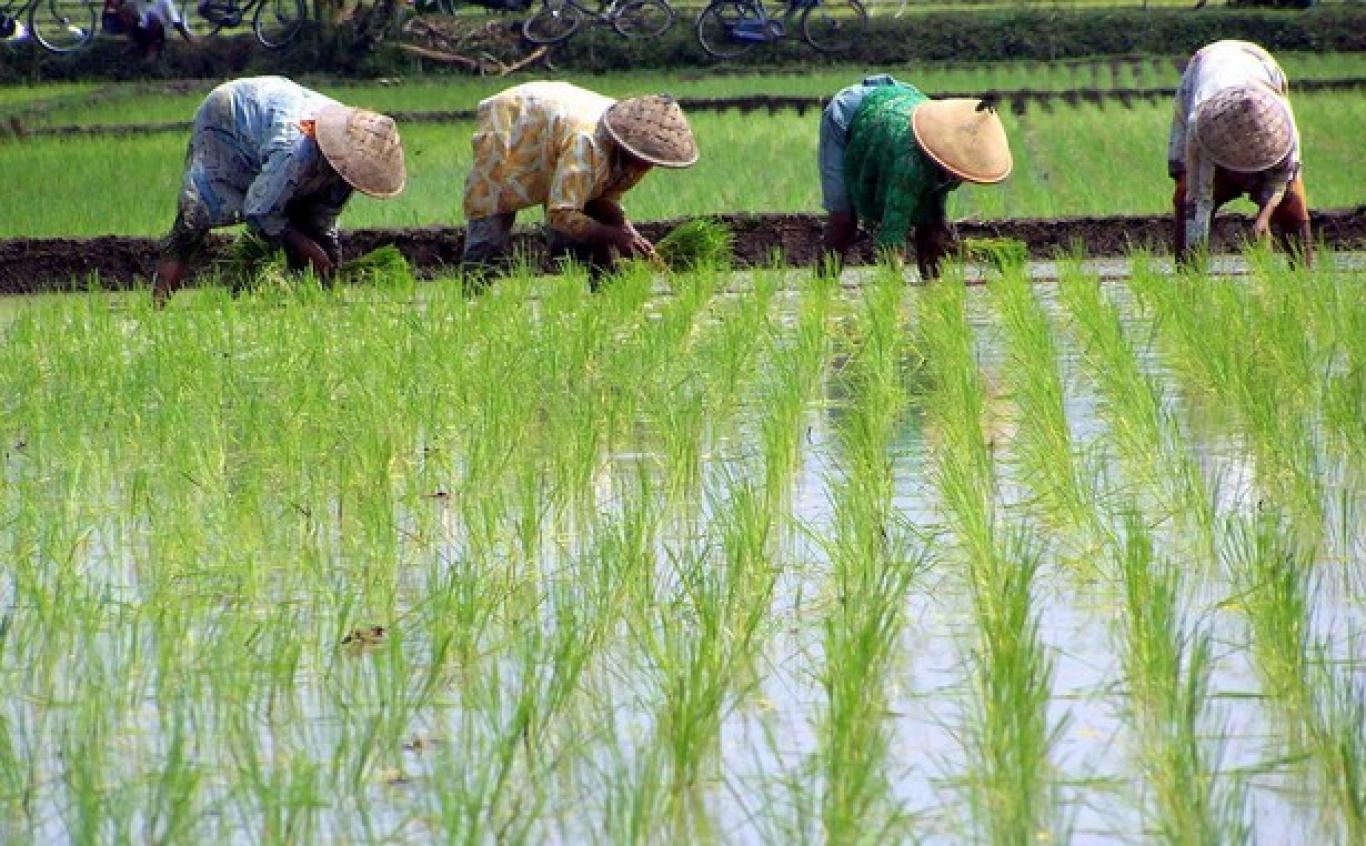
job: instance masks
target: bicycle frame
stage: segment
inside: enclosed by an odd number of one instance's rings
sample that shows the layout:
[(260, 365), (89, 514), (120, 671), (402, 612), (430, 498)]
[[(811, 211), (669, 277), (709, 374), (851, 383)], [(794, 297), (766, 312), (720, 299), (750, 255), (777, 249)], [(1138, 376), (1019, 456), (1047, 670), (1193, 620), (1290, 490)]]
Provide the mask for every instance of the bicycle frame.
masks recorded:
[(7, 3), (0, 4), (0, 17), (7, 18), (16, 22), (20, 22), (29, 11), (31, 6), (41, 0), (11, 0)]
[(572, 5), (586, 17), (600, 24), (611, 24), (613, 14), (619, 4), (619, 0), (599, 0), (596, 9), (590, 8), (579, 0), (565, 0), (566, 5)]
[[(790, 23), (797, 14), (809, 6), (819, 5), (819, 0), (786, 0), (782, 13), (777, 16), (770, 16), (762, 0), (750, 0), (749, 4), (758, 12), (758, 18), (754, 20), (742, 20), (731, 33), (731, 37), (738, 41), (768, 42), (784, 37)], [(779, 25), (776, 30), (774, 24)]]
[[(264, 0), (248, 0), (244, 3), (240, 3), (235, 0), (231, 4), (232, 23), (208, 21), (216, 28), (234, 28), (249, 22), (250, 17), (256, 6)], [(218, 4), (222, 6), (227, 4)]]

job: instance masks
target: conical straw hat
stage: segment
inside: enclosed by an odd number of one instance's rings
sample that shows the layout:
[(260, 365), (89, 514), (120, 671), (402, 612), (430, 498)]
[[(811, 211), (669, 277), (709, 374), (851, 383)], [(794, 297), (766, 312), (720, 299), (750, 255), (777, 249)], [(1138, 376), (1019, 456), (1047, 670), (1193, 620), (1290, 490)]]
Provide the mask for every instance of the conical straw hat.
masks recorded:
[(1235, 172), (1256, 172), (1268, 169), (1280, 162), (1292, 149), (1294, 141), (1294, 121), (1288, 102), (1268, 88), (1258, 85), (1242, 85), (1221, 90), (1197, 108), (1194, 123), (1194, 135), (1200, 145), (1217, 164)]
[(653, 165), (669, 168), (687, 168), (698, 160), (699, 152), (693, 133), (679, 104), (671, 97), (663, 95), (651, 95), (617, 102), (607, 109), (602, 120), (610, 137), (633, 155)]
[(315, 137), (324, 157), (348, 184), (365, 194), (380, 198), (392, 197), (400, 193), (405, 186), (406, 174), (402, 144), (394, 121), (389, 117), (366, 110), (334, 105), (325, 108), (315, 120)]
[(926, 101), (914, 109), (911, 120), (913, 135), (923, 151), (942, 168), (963, 180), (976, 183), (995, 183), (1006, 179), (1014, 166), (1004, 126), (994, 109), (979, 99), (954, 98)]

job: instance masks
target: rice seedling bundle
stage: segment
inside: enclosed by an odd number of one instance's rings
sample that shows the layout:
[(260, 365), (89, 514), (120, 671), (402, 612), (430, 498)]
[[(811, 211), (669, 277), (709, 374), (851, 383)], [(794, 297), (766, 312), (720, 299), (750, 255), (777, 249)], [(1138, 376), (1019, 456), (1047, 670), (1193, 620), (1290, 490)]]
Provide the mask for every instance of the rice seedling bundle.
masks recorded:
[(717, 221), (705, 219), (696, 219), (678, 225), (656, 243), (656, 253), (669, 268), (676, 270), (688, 270), (705, 267), (721, 269), (730, 267), (734, 236), (727, 226)]

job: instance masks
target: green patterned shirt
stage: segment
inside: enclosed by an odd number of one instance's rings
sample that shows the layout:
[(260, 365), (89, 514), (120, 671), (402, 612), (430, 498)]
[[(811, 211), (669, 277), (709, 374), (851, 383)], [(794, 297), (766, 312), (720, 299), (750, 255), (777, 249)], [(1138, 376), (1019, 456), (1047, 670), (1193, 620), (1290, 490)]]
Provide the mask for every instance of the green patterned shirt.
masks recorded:
[(849, 128), (849, 142), (844, 154), (844, 170), (848, 193), (857, 215), (862, 219), (880, 225), (877, 243), (879, 247), (899, 247), (904, 244), (910, 227), (944, 220), (947, 193), (959, 184), (949, 180), (940, 168), (922, 152), (912, 133), (910, 121), (914, 109), (929, 98), (914, 87), (905, 84), (874, 89), (862, 100)]

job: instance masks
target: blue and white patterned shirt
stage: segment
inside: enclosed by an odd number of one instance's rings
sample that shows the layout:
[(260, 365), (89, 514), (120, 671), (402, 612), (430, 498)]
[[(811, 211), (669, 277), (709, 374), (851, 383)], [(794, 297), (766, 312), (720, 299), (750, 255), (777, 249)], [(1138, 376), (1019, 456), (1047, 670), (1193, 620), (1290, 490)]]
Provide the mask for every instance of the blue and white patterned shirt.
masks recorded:
[(304, 132), (300, 121), (311, 120), (336, 101), (282, 77), (258, 77), (232, 81), (214, 88), (196, 113), (189, 165), (181, 198), (181, 211), (193, 228), (213, 228), (243, 221), (268, 238), (277, 239), (299, 214), (298, 202), (306, 199), (310, 229), (331, 230), (351, 192), (350, 187), (324, 162), (316, 141)]

